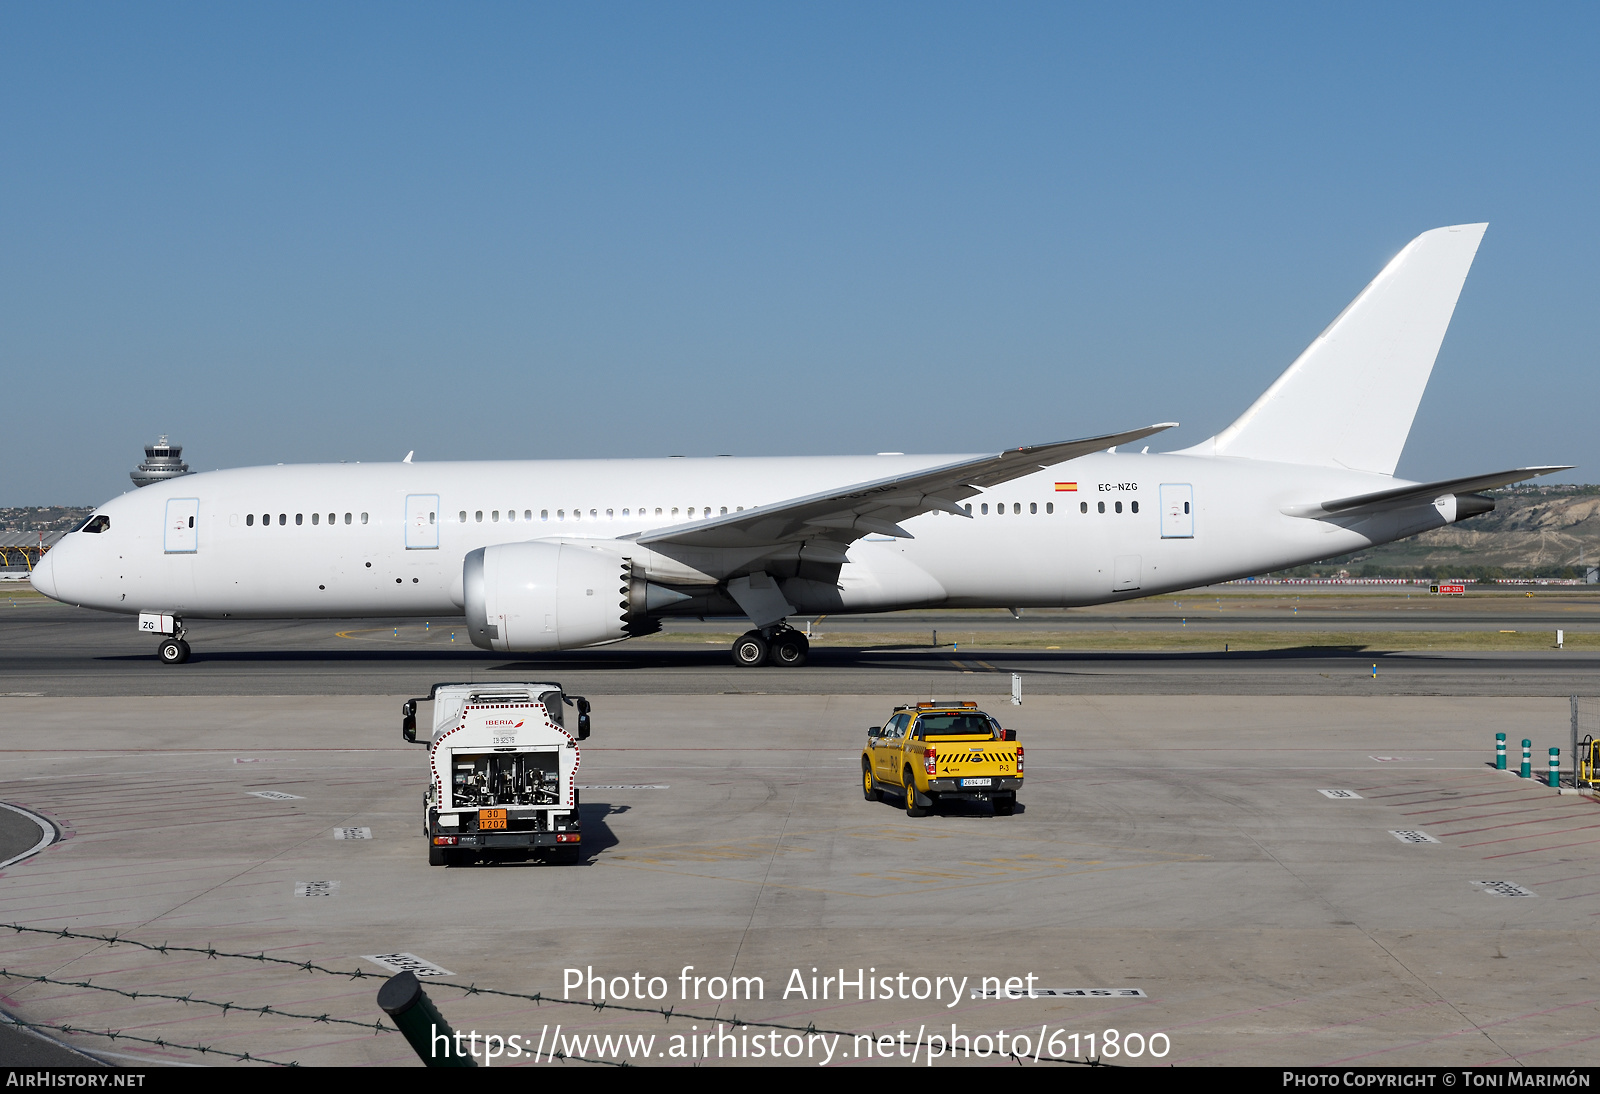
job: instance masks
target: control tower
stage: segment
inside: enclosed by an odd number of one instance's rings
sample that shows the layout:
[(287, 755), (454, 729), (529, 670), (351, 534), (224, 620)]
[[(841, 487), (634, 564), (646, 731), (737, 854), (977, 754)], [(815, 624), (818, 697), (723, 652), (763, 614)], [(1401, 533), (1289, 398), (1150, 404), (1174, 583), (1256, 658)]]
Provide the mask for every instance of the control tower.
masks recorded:
[(129, 475), (137, 488), (189, 474), (189, 466), (181, 460), (182, 445), (170, 445), (168, 435), (162, 435), (155, 444), (145, 446), (145, 460)]

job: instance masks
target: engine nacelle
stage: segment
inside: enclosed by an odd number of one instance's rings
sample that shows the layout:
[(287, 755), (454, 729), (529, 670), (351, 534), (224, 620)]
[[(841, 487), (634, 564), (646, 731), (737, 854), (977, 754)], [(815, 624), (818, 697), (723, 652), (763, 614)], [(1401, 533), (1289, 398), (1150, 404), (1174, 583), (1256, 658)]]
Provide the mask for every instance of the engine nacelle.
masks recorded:
[(468, 632), (474, 645), (488, 650), (533, 652), (582, 647), (621, 639), (637, 632), (628, 626), (632, 563), (617, 552), (614, 544), (588, 546), (568, 542), (536, 541), (489, 546), (469, 553), (464, 560), (463, 586)]

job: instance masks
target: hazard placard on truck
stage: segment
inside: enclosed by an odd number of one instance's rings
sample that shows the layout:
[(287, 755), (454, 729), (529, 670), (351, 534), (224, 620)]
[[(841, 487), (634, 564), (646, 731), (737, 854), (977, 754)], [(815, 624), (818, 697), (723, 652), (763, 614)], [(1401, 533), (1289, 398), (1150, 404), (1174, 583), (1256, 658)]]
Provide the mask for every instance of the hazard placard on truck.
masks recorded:
[[(403, 707), (402, 735), (407, 741), (428, 745), (429, 773), (424, 822), (430, 866), (466, 865), (481, 859), (538, 857), (558, 863), (577, 863), (581, 857), (581, 822), (576, 774), (582, 759), (577, 744), (590, 735), (590, 706), (585, 698), (568, 695), (555, 683), (435, 684), (427, 697), (408, 700)], [(418, 735), (417, 704), (432, 702), (432, 733), (424, 739)]]

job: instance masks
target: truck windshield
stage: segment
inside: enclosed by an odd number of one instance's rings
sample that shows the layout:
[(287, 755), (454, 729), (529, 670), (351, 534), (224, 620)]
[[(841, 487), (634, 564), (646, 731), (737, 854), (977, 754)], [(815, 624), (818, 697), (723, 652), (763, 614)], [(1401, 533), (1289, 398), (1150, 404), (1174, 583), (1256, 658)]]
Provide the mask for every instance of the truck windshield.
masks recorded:
[(960, 736), (973, 736), (992, 737), (992, 732), (990, 720), (982, 713), (960, 714), (932, 714), (920, 716), (916, 725), (916, 736), (920, 739)]

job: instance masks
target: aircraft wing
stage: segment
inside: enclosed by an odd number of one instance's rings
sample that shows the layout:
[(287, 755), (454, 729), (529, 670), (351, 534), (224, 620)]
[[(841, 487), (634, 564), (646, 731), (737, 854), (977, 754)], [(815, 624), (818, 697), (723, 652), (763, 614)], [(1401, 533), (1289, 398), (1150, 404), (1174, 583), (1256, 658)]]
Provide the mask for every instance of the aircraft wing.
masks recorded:
[(1450, 494), (1467, 494), (1565, 470), (1571, 466), (1537, 466), (1421, 484), (1414, 484), (1371, 493), (1313, 503), (1286, 506), (1283, 510), (1287, 515), (1315, 518), (1326, 516), (1352, 514), (1359, 511), (1393, 508)]
[(1136, 441), (1178, 424), (1163, 423), (1110, 435), (1024, 447), (757, 507), (705, 520), (654, 530), (635, 536), (639, 544), (704, 548), (752, 548), (818, 538), (845, 545), (869, 533), (913, 539), (897, 522), (936, 509), (962, 516), (968, 515), (957, 503), (985, 489), (1087, 454)]

